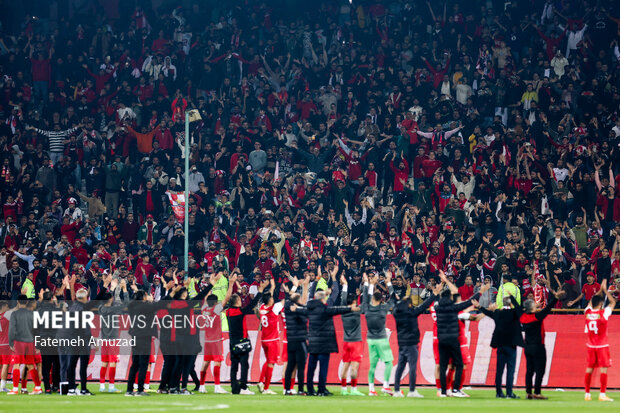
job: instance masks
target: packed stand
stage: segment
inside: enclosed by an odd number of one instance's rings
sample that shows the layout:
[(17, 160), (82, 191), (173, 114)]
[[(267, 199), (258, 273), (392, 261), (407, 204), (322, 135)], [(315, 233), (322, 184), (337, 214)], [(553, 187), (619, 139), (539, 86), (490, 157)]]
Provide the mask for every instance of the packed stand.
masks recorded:
[[(418, 304), (432, 293), (442, 269), (457, 286), (464, 301), (490, 283), (481, 300), (484, 306), (502, 299), (508, 289), (545, 307), (551, 291), (564, 291), (557, 308), (582, 308), (606, 279), (616, 297), (620, 286), (620, 203), (616, 189), (620, 170), (617, 142), (620, 135), (619, 49), (620, 11), (594, 1), (433, 3), (419, 1), (367, 2), (323, 2), (317, 8), (288, 2), (214, 2), (183, 8), (166, 2), (156, 10), (142, 9), (129, 1), (115, 6), (101, 1), (36, 18), (9, 9), (0, 42), (2, 86), (2, 201), (0, 293), (14, 301), (20, 293), (34, 298), (42, 289), (68, 300), (67, 279), (86, 289), (91, 300), (110, 285), (110, 277), (125, 279), (131, 297), (141, 289), (158, 301), (170, 281), (184, 279), (184, 237), (190, 238), (189, 276), (199, 281), (191, 294), (197, 294), (214, 270), (240, 270), (242, 299), (251, 300), (262, 280), (273, 278), (282, 297), (289, 277), (317, 277), (317, 267), (330, 268), (338, 262), (353, 291), (359, 291), (363, 272), (391, 272), (398, 290)], [(187, 179), (190, 191), (189, 234), (171, 212), (168, 194), (184, 191)], [(185, 154), (185, 112), (194, 109), (189, 153)], [(184, 175), (184, 156), (190, 156), (191, 173)]]

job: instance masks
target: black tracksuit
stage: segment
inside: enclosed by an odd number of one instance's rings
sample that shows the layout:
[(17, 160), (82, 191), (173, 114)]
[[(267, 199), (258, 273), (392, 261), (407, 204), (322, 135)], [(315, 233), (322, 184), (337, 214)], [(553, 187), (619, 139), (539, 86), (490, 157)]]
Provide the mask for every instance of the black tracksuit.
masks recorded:
[[(38, 349), (41, 351), (42, 367), (42, 373), (45, 390), (50, 390), (53, 388), (59, 388), (60, 382), (60, 359), (59, 357), (58, 348), (54, 346), (45, 346)], [(59, 311), (59, 307), (50, 301), (43, 301), (39, 306), (37, 310), (40, 313)], [(56, 330), (51, 328), (41, 328), (35, 333), (43, 338), (56, 338)], [(51, 379), (50, 376), (50, 370), (51, 372)]]
[(406, 365), (409, 364), (409, 388), (410, 392), (415, 391), (418, 354), (418, 346), (420, 339), (420, 333), (418, 323), (418, 316), (422, 314), (436, 299), (436, 295), (432, 295), (420, 305), (416, 307), (410, 307), (411, 300), (409, 298), (402, 300), (394, 307), (393, 314), (396, 324), (397, 336), (399, 348), (398, 362), (395, 374), (395, 391), (400, 391), (400, 381)]
[[(247, 338), (247, 332), (244, 319), (246, 315), (253, 313), (255, 307), (262, 296), (262, 292), (258, 292), (250, 304), (244, 307), (231, 307), (227, 309), (226, 314), (228, 320), (229, 330), (229, 339), (231, 359), (231, 390), (233, 394), (239, 394), (241, 390), (247, 389), (247, 379), (249, 367), (249, 353), (239, 354), (234, 354), (233, 349), (235, 345), (239, 343), (245, 338)], [(239, 379), (236, 377), (240, 366), (241, 370), (241, 375)]]
[(326, 389), (326, 383), (329, 365), (330, 353), (338, 353), (338, 346), (333, 319), (335, 315), (350, 313), (352, 308), (345, 306), (332, 306), (338, 295), (337, 283), (333, 283), (334, 289), (326, 305), (320, 300), (316, 299), (309, 302), (307, 306), (308, 311), (309, 329), (310, 334), (309, 339), (309, 346), (310, 354), (308, 366), (307, 379), (306, 378), (309, 393), (314, 393), (313, 379), (315, 370), (318, 362), (320, 364), (318, 390), (319, 393), (325, 393)]
[(435, 308), (437, 316), (437, 325), (438, 347), (440, 359), (440, 378), (442, 394), (446, 395), (446, 370), (451, 358), (452, 364), (455, 369), (455, 374), (454, 383), (460, 383), (463, 367), (462, 356), (459, 341), (459, 326), (458, 313), (468, 308), (471, 304), (471, 300), (478, 300), (481, 294), (477, 293), (470, 300), (455, 304), (451, 298), (445, 297), (441, 298)]
[(507, 372), (506, 381), (506, 391), (508, 396), (513, 394), (513, 390), (514, 375), (516, 364), (516, 346), (523, 346), (523, 341), (519, 319), (522, 313), (522, 309), (514, 297), (510, 296), (514, 308), (505, 308), (501, 310), (491, 311), (481, 307), (480, 310), (486, 315), (495, 321), (495, 327), (490, 346), (497, 349), (496, 380), (496, 392), (498, 396), (502, 394), (502, 383), (504, 368)]
[(535, 313), (526, 313), (521, 315), (520, 320), (525, 336), (524, 352), (526, 357), (526, 361), (527, 367), (525, 380), (527, 395), (532, 394), (532, 380), (535, 373), (536, 377), (534, 387), (534, 393), (538, 395), (541, 393), (542, 381), (544, 376), (546, 365), (546, 358), (544, 320), (550, 313), (557, 300), (552, 295), (547, 305), (542, 311)]
[[(308, 354), (308, 311), (306, 307), (296, 304), (289, 300), (286, 300), (284, 308), (284, 312), (286, 320), (287, 349), (288, 361), (285, 373), (285, 389), (291, 390), (291, 380), (293, 372), (297, 367), (297, 376), (298, 392), (304, 392), (304, 382), (306, 361)], [(292, 305), (296, 305), (296, 312), (290, 309)]]
[(137, 322), (129, 329), (129, 335), (135, 337), (135, 343), (132, 349), (132, 363), (129, 372), (127, 387), (128, 391), (132, 390), (137, 376), (138, 392), (143, 392), (150, 356), (152, 339), (157, 336), (157, 328), (153, 322), (156, 312), (167, 305), (168, 301), (160, 301), (156, 303), (152, 303), (134, 300), (128, 306), (128, 312), (130, 317), (134, 320), (141, 320)]

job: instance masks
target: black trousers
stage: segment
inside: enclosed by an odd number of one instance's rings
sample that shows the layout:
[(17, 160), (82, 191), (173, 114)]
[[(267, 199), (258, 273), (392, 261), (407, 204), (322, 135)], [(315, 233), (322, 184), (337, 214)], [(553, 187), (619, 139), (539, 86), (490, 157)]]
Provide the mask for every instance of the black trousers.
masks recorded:
[(304, 392), (304, 380), (306, 361), (308, 352), (306, 341), (300, 342), (293, 342), (289, 341), (287, 349), (288, 360), (287, 367), (285, 371), (285, 388), (291, 390), (291, 380), (293, 372), (297, 367), (297, 376), (298, 392)]
[(463, 370), (463, 364), (461, 351), (459, 342), (456, 339), (452, 341), (439, 341), (438, 346), (440, 362), (440, 378), (442, 394), (446, 394), (447, 388), (446, 370), (452, 359), (452, 365), (455, 370), (454, 383), (460, 383)]
[[(73, 373), (71, 373), (70, 369), (72, 353), (72, 349), (69, 347), (61, 347), (58, 349), (59, 353), (60, 375), (60, 389), (63, 394), (67, 394), (68, 390), (75, 388), (75, 369), (73, 369)], [(72, 383), (69, 382), (72, 380)]]
[(399, 351), (398, 362), (395, 374), (395, 383), (394, 387), (395, 391), (400, 391), (400, 383), (405, 367), (409, 364), (409, 391), (411, 392), (415, 391), (416, 384), (418, 352), (418, 345), (399, 346)]
[(513, 385), (516, 362), (516, 347), (508, 346), (502, 346), (497, 348), (496, 380), (496, 393), (498, 394), (502, 393), (502, 382), (504, 370), (507, 372), (506, 381), (506, 391), (507, 395), (513, 394)]
[(144, 384), (146, 376), (149, 363), (150, 355), (148, 354), (143, 354), (140, 352), (134, 352), (132, 355), (132, 364), (130, 369), (128, 378), (127, 387), (128, 391), (132, 391), (134, 383), (136, 382), (136, 377), (137, 375), (138, 392), (144, 392)]
[(546, 365), (546, 351), (545, 347), (542, 343), (541, 345), (529, 346), (525, 347), (526, 364), (527, 368), (525, 377), (526, 389), (527, 394), (532, 394), (532, 385), (533, 377), (535, 374), (534, 389), (534, 394), (541, 394), (542, 381), (545, 373)]
[(183, 355), (181, 363), (181, 388), (187, 389), (188, 379), (191, 371), (195, 372), (194, 368), (196, 359), (196, 355)]
[[(65, 356), (66, 374), (66, 380), (69, 385), (68, 389), (76, 389), (76, 368), (79, 360), (80, 366), (80, 380), (81, 390), (87, 390), (87, 371), (89, 359), (89, 354), (73, 354), (69, 356)], [(68, 366), (67, 363), (67, 358), (68, 360)]]
[(309, 356), (307, 377), (306, 380), (309, 393), (314, 393), (314, 374), (318, 363), (319, 365), (319, 373), (318, 392), (323, 394), (326, 390), (326, 383), (329, 366), (330, 357), (330, 353), (311, 353)]
[(60, 381), (60, 359), (58, 354), (49, 354), (51, 352), (47, 351), (47, 354), (42, 354), (42, 373), (45, 390), (50, 390), (54, 387), (58, 388)]
[[(230, 351), (231, 357), (231, 390), (233, 394), (239, 394), (241, 390), (247, 389), (247, 381), (249, 366), (249, 353), (239, 354), (234, 354), (231, 347)], [(240, 376), (241, 377), (237, 378), (238, 374), (240, 368)]]
[(163, 364), (159, 389), (166, 390), (170, 388), (172, 374), (176, 360), (176, 356), (168, 351), (164, 352), (162, 348), (163, 360)]
[(181, 381), (183, 373), (183, 368), (185, 361), (186, 356), (178, 353), (175, 356), (175, 361), (171, 377), (170, 384), (170, 389), (181, 389)]

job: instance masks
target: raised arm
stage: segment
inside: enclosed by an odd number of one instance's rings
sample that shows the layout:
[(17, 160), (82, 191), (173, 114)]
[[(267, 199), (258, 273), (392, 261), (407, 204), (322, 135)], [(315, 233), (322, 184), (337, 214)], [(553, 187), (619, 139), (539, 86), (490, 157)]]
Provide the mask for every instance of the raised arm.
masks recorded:
[(338, 267), (335, 267), (330, 273), (332, 284), (330, 296), (327, 302), (327, 306), (331, 306), (335, 305), (338, 295), (340, 291), (340, 286), (336, 276), (338, 272)]
[(341, 296), (340, 304), (344, 306), (347, 305), (348, 295), (348, 283), (343, 273), (340, 278), (340, 281), (342, 285)]
[(242, 313), (248, 315), (246, 314), (251, 314), (254, 310), (254, 309), (260, 300), (266, 287), (269, 285), (269, 281), (265, 280), (264, 280), (259, 285), (257, 294), (249, 304), (241, 309)]
[(411, 314), (414, 318), (425, 312), (430, 306), (437, 298), (437, 297), (434, 293), (430, 293), (432, 294), (421, 304), (413, 309), (412, 309)]
[(601, 291), (603, 288), (608, 300), (608, 303), (607, 308), (609, 308), (612, 312), (615, 307), (617, 301), (609, 291), (606, 286), (606, 279), (603, 280), (604, 285), (601, 285)]
[(236, 274), (232, 274), (229, 280), (229, 283), (227, 292), (222, 302), (222, 306), (225, 307), (229, 301), (232, 294), (234, 284), (235, 284), (237, 279), (237, 275)]

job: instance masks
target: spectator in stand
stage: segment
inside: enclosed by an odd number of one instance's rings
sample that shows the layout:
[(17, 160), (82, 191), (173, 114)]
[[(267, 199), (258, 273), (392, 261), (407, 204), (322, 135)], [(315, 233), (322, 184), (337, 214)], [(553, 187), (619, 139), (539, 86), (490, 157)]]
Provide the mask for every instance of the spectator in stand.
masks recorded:
[(592, 297), (600, 290), (601, 286), (596, 280), (596, 275), (592, 272), (588, 272), (586, 277), (587, 283), (582, 287), (581, 294), (576, 298), (568, 303), (568, 306), (571, 307), (576, 303), (583, 302), (581, 301), (589, 302)]

